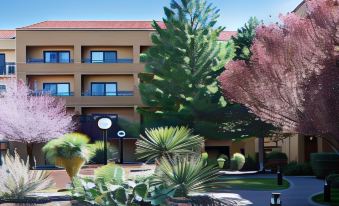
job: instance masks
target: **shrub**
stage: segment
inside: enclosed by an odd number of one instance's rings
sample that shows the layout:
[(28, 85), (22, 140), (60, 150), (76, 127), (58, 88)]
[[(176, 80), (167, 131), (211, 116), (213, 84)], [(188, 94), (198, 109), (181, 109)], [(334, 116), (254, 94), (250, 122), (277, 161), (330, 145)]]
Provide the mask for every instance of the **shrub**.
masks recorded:
[(241, 170), (245, 163), (245, 159), (244, 155), (243, 155), (240, 153), (234, 153), (231, 159), (230, 164), (230, 169), (233, 171), (237, 171)]
[(149, 186), (148, 181), (138, 183), (124, 179), (124, 172), (122, 167), (113, 164), (110, 164), (99, 168), (95, 172), (94, 177), (75, 177), (73, 180), (73, 186), (71, 191), (73, 198), (79, 201), (83, 205), (96, 205), (100, 206), (123, 205), (138, 205), (146, 199), (149, 194)]
[(41, 190), (47, 189), (53, 186), (53, 181), (49, 177), (49, 172), (40, 170), (30, 170), (29, 160), (26, 161), (26, 163), (21, 159), (16, 151), (12, 157), (8, 152), (4, 159), (4, 163), (0, 169), (0, 197), (3, 199), (24, 199), (29, 193)]
[(52, 140), (47, 143), (42, 149), (45, 154), (47, 159), (52, 163), (58, 166), (65, 167), (66, 171), (70, 178), (72, 178), (77, 175), (80, 169), (84, 163), (88, 161), (93, 154), (89, 144), (89, 139), (86, 135), (79, 133), (71, 133), (63, 136), (57, 139)]
[(283, 171), (284, 175), (289, 176), (306, 176), (313, 175), (313, 173), (311, 165), (308, 163), (302, 163), (300, 164), (294, 161), (293, 161), (289, 163), (283, 168)]
[(255, 159), (248, 155), (245, 160), (245, 163), (241, 170), (244, 171), (254, 171), (258, 170), (258, 164)]
[(273, 170), (271, 171), (276, 171), (279, 169), (277, 168), (282, 168), (287, 165), (287, 162), (288, 158), (286, 154), (281, 152), (273, 151), (267, 155), (267, 162), (265, 166), (266, 168), (271, 169)]
[(316, 175), (317, 178), (324, 178), (330, 174), (335, 173), (339, 173), (339, 155), (335, 153), (315, 153), (311, 154), (311, 165), (315, 175)]
[(221, 168), (220, 165), (221, 166), (219, 162), (220, 162), (221, 158), (222, 159), (224, 160), (223, 165), (222, 169), (223, 168), (229, 168), (230, 162), (228, 156), (224, 154), (223, 154), (219, 155), (219, 157), (217, 158), (217, 162), (218, 162), (220, 168)]
[(339, 189), (339, 174), (332, 174), (328, 176), (327, 176), (326, 180), (330, 183), (332, 188), (336, 188)]
[[(104, 149), (104, 142), (102, 141), (96, 141), (95, 143), (90, 145), (93, 155), (89, 162), (99, 164), (104, 164), (104, 158), (105, 154)], [(118, 152), (117, 148), (114, 146), (108, 143), (107, 146), (107, 159), (111, 161), (115, 160), (117, 158)]]
[(176, 155), (185, 155), (189, 154), (192, 155), (201, 150), (204, 141), (203, 137), (197, 135), (193, 135), (191, 130), (186, 127), (160, 127), (153, 129), (146, 129), (146, 137), (140, 136), (140, 139), (136, 143), (136, 153), (139, 159), (146, 159), (147, 161), (151, 161), (159, 159), (163, 157), (173, 157)]
[(153, 202), (158, 204), (169, 196), (172, 197), (188, 197), (189, 194), (193, 192), (203, 192), (218, 185), (216, 181), (219, 176), (219, 168), (215, 165), (206, 165), (204, 161), (200, 157), (188, 156), (184, 156), (186, 157), (162, 158), (158, 167), (152, 180), (152, 184), (156, 186), (157, 188), (155, 196), (161, 199), (154, 199)]

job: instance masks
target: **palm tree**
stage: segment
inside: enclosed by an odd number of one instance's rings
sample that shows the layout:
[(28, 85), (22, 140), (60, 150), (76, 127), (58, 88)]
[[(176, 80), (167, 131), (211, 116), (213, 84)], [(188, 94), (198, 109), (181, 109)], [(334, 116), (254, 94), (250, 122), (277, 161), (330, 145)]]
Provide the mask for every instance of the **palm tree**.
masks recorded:
[(78, 133), (71, 133), (63, 136), (57, 139), (55, 139), (47, 143), (43, 148), (43, 152), (45, 153), (46, 157), (50, 162), (56, 164), (54, 165), (60, 166), (65, 168), (67, 173), (71, 179), (78, 175), (80, 168), (89, 160), (93, 153), (90, 147), (89, 143), (89, 139), (86, 135)]
[(180, 155), (195, 154), (200, 151), (203, 145), (204, 141), (203, 137), (197, 135), (193, 135), (191, 130), (186, 127), (160, 127), (158, 128), (150, 129), (146, 129), (146, 137), (141, 135), (139, 140), (136, 143), (136, 153), (139, 159), (145, 159), (148, 161), (158, 160), (164, 157), (172, 157), (176, 155)]

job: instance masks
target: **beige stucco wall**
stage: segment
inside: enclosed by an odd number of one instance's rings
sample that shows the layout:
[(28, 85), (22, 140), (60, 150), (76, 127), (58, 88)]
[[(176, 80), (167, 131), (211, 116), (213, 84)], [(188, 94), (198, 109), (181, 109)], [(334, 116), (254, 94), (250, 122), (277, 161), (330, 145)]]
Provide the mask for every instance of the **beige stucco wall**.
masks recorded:
[(70, 53), (70, 58), (73, 59), (74, 54), (74, 50), (73, 46), (28, 46), (26, 49), (28, 59), (29, 58), (34, 58), (43, 59), (44, 57), (43, 52), (46, 51), (69, 51)]
[(5, 54), (5, 61), (8, 62), (15, 62), (16, 60), (15, 50), (10, 50), (2, 49), (1, 44), (0, 47), (0, 54)]
[(133, 107), (95, 107), (91, 108), (89, 107), (85, 107), (83, 108), (82, 109), (82, 114), (86, 114), (86, 115), (95, 113), (98, 114), (118, 114), (118, 116), (125, 118), (129, 120), (140, 120), (138, 119), (138, 115), (135, 111)]
[(291, 136), (287, 138), (280, 142), (281, 146), (282, 152), (287, 154), (289, 163), (290, 162), (293, 161), (301, 162), (300, 163), (304, 161), (304, 142), (302, 136), (296, 135), (291, 135)]
[(83, 87), (82, 85), (83, 91), (90, 91), (91, 89), (91, 82), (117, 82), (118, 91), (134, 91), (135, 88), (134, 83), (134, 79), (133, 75), (90, 75), (86, 75), (82, 77), (83, 81)]
[(90, 58), (91, 54), (91, 51), (116, 51), (117, 53), (117, 57), (118, 59), (123, 58), (133, 58), (133, 47), (131, 46), (83, 46), (82, 49), (82, 58)]
[(16, 48), (16, 39), (0, 39), (0, 48), (6, 50), (15, 50)]
[(71, 75), (63, 75), (53, 76), (39, 75), (36, 75), (32, 76), (28, 76), (28, 83), (31, 89), (34, 89), (34, 82), (36, 81), (38, 85), (38, 90), (43, 90), (43, 83), (70, 83), (70, 92), (73, 92), (74, 90), (74, 77)]

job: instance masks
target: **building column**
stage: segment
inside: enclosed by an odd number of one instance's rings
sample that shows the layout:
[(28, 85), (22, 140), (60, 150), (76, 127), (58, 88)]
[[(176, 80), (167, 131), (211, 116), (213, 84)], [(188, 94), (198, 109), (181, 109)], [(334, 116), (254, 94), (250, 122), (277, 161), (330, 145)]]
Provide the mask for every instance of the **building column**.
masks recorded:
[(22, 72), (17, 72), (17, 80), (23, 80), (26, 85), (27, 83), (27, 74)]
[(264, 137), (258, 137), (258, 146), (259, 162), (259, 171), (263, 171), (264, 169)]
[(142, 46), (138, 45), (133, 45), (133, 63), (136, 64), (140, 63), (140, 47)]
[(74, 51), (73, 53), (74, 63), (79, 64), (82, 62), (81, 45), (74, 45)]
[(74, 75), (74, 96), (77, 97), (81, 97), (81, 96), (82, 90), (81, 92), (82, 79), (81, 74), (77, 73), (75, 74)]

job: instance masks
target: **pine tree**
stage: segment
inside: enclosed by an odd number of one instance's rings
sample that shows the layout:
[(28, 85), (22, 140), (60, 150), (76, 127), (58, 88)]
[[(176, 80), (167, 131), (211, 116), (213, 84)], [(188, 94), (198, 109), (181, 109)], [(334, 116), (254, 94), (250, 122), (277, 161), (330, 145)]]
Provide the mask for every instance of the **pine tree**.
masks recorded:
[(220, 11), (204, 0), (183, 0), (179, 2), (172, 0), (170, 8), (164, 7), (165, 14), (164, 23), (167, 29), (162, 29), (155, 21), (153, 25), (156, 31), (152, 38), (154, 46), (149, 49), (144, 57), (146, 63), (145, 72), (139, 75), (141, 82), (139, 86), (143, 102), (148, 108), (139, 108), (139, 112), (144, 116), (144, 127), (151, 127), (168, 125), (184, 125), (188, 126), (201, 135), (211, 138), (235, 138), (248, 135), (244, 130), (249, 129), (254, 118), (248, 114), (247, 110), (239, 105), (229, 104), (224, 98), (218, 85), (217, 78), (224, 69), (225, 63), (231, 59), (234, 53), (232, 44), (218, 42), (218, 36), (224, 27), (215, 27)]

